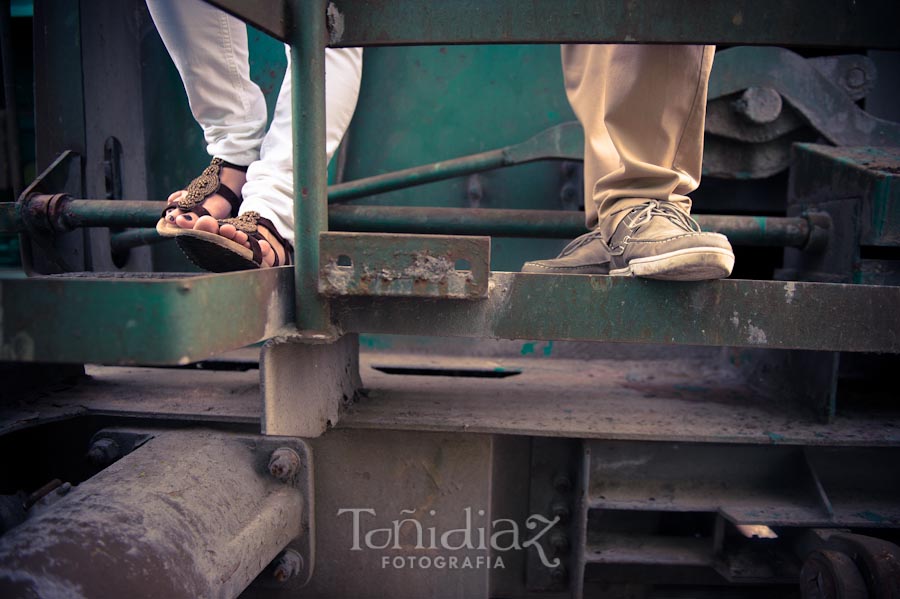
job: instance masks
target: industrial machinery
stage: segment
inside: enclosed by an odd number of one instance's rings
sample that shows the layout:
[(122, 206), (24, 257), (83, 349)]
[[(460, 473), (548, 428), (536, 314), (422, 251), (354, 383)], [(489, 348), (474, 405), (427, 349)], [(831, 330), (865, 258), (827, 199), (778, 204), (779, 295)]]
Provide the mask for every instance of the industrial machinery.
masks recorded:
[[(711, 597), (900, 598), (900, 414), (894, 377), (900, 345), (900, 53), (900, 4), (889, 0), (665, 2), (471, 0), (213, 0), (251, 25), (252, 73), (271, 101), (285, 66), (282, 41), (292, 47), (298, 238), (295, 266), (220, 274), (200, 273), (152, 229), (167, 193), (182, 186), (207, 160), (178, 79), (141, 0), (40, 0), (5, 4), (3, 14), (4, 135), (0, 217), (0, 597), (569, 597), (652, 598)], [(565, 241), (584, 232), (581, 130), (564, 98), (557, 43), (719, 43), (709, 94), (704, 182), (693, 197), (700, 225), (726, 233), (736, 247), (737, 269), (731, 279), (698, 283), (517, 272), (523, 261), (555, 255)], [(363, 86), (356, 116), (327, 177), (319, 128), (324, 118), (324, 47), (366, 46)]]

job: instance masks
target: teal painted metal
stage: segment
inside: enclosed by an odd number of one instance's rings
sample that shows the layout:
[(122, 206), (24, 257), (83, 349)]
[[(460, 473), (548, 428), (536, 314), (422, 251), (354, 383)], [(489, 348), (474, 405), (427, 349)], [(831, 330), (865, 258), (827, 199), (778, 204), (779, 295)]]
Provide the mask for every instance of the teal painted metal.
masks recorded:
[(320, 253), (319, 292), (327, 296), (388, 296), (433, 298), (479, 299), (487, 296), (490, 267), (490, 237), (430, 235), (392, 235), (376, 233), (323, 233), (320, 237)]
[(859, 198), (863, 203), (860, 218), (858, 244), (864, 246), (900, 246), (900, 147), (845, 147), (841, 148), (812, 144), (797, 144), (794, 148), (794, 161), (791, 174), (791, 203), (808, 205), (827, 199)]
[(325, 45), (326, 39), (325, 0), (295, 0), (291, 3), (293, 23), (298, 24), (289, 41), (291, 45), (293, 138), (295, 150), (293, 154), (295, 239), (294, 247), (296, 316), (298, 328), (305, 331), (327, 332), (331, 326), (327, 303), (318, 294), (319, 234), (328, 230), (327, 199), (327, 168), (325, 146)]
[[(586, 232), (583, 213), (571, 211), (372, 206), (358, 205), (333, 205), (328, 208), (329, 226), (336, 231), (431, 234), (482, 235), (502, 237), (554, 238), (571, 239)], [(64, 199), (58, 204), (58, 213), (48, 218), (37, 213), (35, 217), (48, 232), (66, 232), (78, 227), (93, 226), (125, 227), (130, 226), (148, 227), (156, 223), (164, 203), (117, 200), (84, 200)], [(806, 248), (810, 240), (811, 227), (808, 218), (712, 215), (697, 215), (697, 220), (705, 230), (721, 232), (738, 245)], [(0, 203), (0, 232), (17, 232), (25, 230), (25, 225), (13, 203)], [(140, 238), (152, 243), (155, 239), (151, 231), (122, 233), (114, 237), (115, 242), (129, 245)]]
[(183, 276), (159, 275), (104, 276), (86, 272), (84, 276), (59, 276), (30, 278), (0, 277), (0, 360), (30, 362), (133, 364), (184, 364), (279, 335), (293, 320), (293, 280), (291, 268), (283, 268), (214, 275)]
[[(370, 48), (365, 50), (363, 78), (358, 107), (348, 134), (344, 181), (350, 181), (518, 144), (548, 128), (575, 119), (565, 95), (558, 46), (479, 46)], [(557, 162), (535, 162), (379, 194), (358, 202), (373, 205), (516, 209), (558, 209), (563, 188), (572, 193), (571, 205), (579, 207), (582, 187), (574, 163), (567, 170)], [(493, 270), (515, 270), (526, 260), (556, 255), (564, 244), (556, 240), (505, 239), (492, 245)]]
[[(334, 230), (345, 231), (430, 234), (482, 235), (525, 238), (529, 237), (571, 239), (587, 232), (583, 213), (570, 211), (403, 207), (352, 205), (354, 206), (331, 206), (329, 210), (330, 227)], [(805, 248), (810, 240), (810, 224), (806, 218), (801, 218), (713, 215), (699, 215), (695, 218), (704, 230), (723, 233), (736, 245)]]
[[(484, 300), (433, 299), (411, 298), (350, 297), (330, 300), (335, 321), (342, 332), (357, 332), (538, 340), (570, 340), (900, 353), (899, 287), (731, 280), (702, 283), (678, 283), (596, 276), (493, 273)], [(3, 361), (126, 364), (182, 364), (293, 331), (293, 279), (290, 267), (223, 274), (191, 276), (59, 276), (34, 278), (0, 277), (0, 357)]]
[[(533, 0), (527, 3), (516, 0), (455, 0), (451, 2), (368, 0), (338, 0), (330, 26), (331, 46), (406, 45), (467, 43), (580, 43), (701, 43), (898, 48), (900, 44), (892, 25), (900, 20), (900, 10), (892, 0), (874, 0), (866, 2), (835, 2), (759, 0), (752, 3), (736, 0), (698, 4), (692, 0), (673, 0), (666, 2), (624, 3), (613, 0)], [(290, 37), (291, 23), (283, 18), (283, 0), (244, 2), (233, 0), (212, 0), (216, 4), (286, 41)]]
[(524, 142), (503, 148), (468, 156), (411, 168), (330, 186), (328, 193), (329, 201), (338, 202), (460, 176), (503, 167), (543, 160), (566, 160), (583, 161), (584, 136), (582, 126), (577, 122), (567, 122), (548, 128)]
[(488, 299), (476, 302), (431, 300), (424, 311), (421, 300), (394, 298), (343, 298), (332, 303), (334, 317), (344, 332), (526, 339), (595, 341), (843, 351), (900, 353), (900, 318), (895, 307), (900, 305), (900, 288), (818, 283), (730, 280), (696, 283), (668, 282), (601, 276), (494, 273), (491, 277)]
[(159, 235), (155, 228), (136, 228), (117, 233), (110, 234), (110, 246), (112, 254), (115, 255), (137, 247), (159, 243), (167, 239)]

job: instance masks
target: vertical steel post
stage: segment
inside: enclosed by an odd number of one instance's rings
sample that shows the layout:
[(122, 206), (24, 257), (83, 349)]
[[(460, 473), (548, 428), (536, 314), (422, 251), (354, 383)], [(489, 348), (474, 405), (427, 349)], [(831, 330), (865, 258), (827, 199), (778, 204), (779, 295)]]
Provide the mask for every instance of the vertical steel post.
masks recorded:
[(294, 251), (296, 324), (301, 331), (326, 331), (330, 325), (328, 303), (317, 292), (319, 252), (319, 233), (328, 229), (325, 135), (325, 50), (327, 37), (325, 0), (294, 0), (291, 4), (293, 17), (290, 36), (292, 91), (295, 245)]

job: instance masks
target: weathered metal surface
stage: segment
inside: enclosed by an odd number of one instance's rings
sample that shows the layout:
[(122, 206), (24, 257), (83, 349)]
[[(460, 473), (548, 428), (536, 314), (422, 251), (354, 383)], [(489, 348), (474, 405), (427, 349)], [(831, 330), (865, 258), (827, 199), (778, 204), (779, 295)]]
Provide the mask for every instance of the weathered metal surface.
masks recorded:
[[(530, 339), (558, 339), (778, 348), (795, 348), (846, 351), (900, 352), (900, 320), (894, 308), (900, 301), (900, 288), (791, 282), (727, 280), (698, 283), (674, 283), (617, 277), (492, 273), (487, 300), (476, 302), (433, 301), (425, 313), (416, 299), (390, 298), (371, 300), (344, 297), (332, 303), (336, 319), (344, 331), (359, 332)], [(647, 315), (659, 315), (650, 321)]]
[[(482, 436), (386, 431), (334, 431), (310, 442), (316, 459), (317, 547), (318, 560), (313, 578), (300, 595), (285, 593), (276, 596), (286, 599), (300, 596), (319, 597), (385, 597), (484, 598), (492, 596), (490, 589), (493, 574), (504, 570), (487, 568), (492, 519), (507, 517), (516, 518), (524, 537), (525, 523), (496, 498), (508, 496), (508, 491), (491, 485), (494, 471), (493, 449), (497, 444), (492, 436)], [(501, 558), (512, 569), (512, 560), (525, 551), (508, 551)], [(253, 584), (248, 591), (254, 597), (272, 596), (257, 592)], [(479, 542), (479, 528), (487, 529), (484, 545)], [(471, 527), (471, 542), (466, 543), (464, 528)], [(462, 566), (467, 557), (470, 566)]]
[[(337, 0), (333, 3), (337, 10), (329, 24), (330, 46), (407, 45), (463, 43), (581, 42), (608, 43), (701, 43), (898, 48), (898, 42), (889, 24), (900, 20), (900, 13), (895, 4), (887, 0), (848, 4), (840, 2), (818, 3), (808, 1), (789, 3), (767, 0), (749, 5), (742, 1), (720, 2), (704, 6), (701, 12), (691, 0), (633, 5), (607, 1), (578, 0), (561, 4), (552, 0), (538, 0), (525, 5), (515, 0), (496, 0), (488, 4), (474, 0), (437, 3), (411, 0), (388, 2), (381, 0)], [(231, 0), (212, 0), (215, 4), (288, 42), (292, 22), (284, 23), (281, 0), (248, 4)]]
[[(85, 97), (73, 90), (82, 90), (84, 67), (81, 58), (82, 54), (81, 7), (64, 0), (44, 0), (35, 4), (34, 11), (34, 63), (35, 172), (48, 176), (47, 187), (41, 190), (48, 193), (68, 193), (83, 197), (85, 190), (83, 158), (86, 153)], [(60, 236), (53, 240), (21, 238), (23, 268), (27, 271), (54, 273), (86, 269), (88, 265), (84, 232)], [(48, 172), (57, 159), (71, 151), (70, 159), (65, 159), (54, 172)]]
[(262, 432), (267, 435), (286, 435), (310, 438), (322, 435), (327, 429), (337, 425), (344, 412), (358, 397), (359, 390), (362, 386), (359, 375), (359, 348), (357, 335), (348, 335), (333, 343), (304, 343), (298, 340), (284, 339), (271, 340), (264, 345), (260, 360), (260, 377), (263, 406)]
[[(518, 343), (481, 342), (479, 351), (499, 344), (510, 350), (506, 357), (476, 358), (450, 355), (374, 354), (365, 351), (360, 355), (362, 384), (367, 394), (339, 419), (337, 429), (400, 430), (682, 442), (690, 441), (815, 446), (900, 446), (900, 420), (895, 412), (847, 403), (827, 425), (781, 393), (761, 391), (749, 386), (735, 365), (717, 350), (703, 350), (694, 358), (685, 358), (685, 347), (653, 348), (646, 346), (605, 345), (609, 355), (601, 359), (590, 354), (599, 344), (527, 341)], [(257, 371), (227, 371), (94, 366), (85, 367), (89, 377), (73, 384), (19, 397), (23, 400), (0, 408), (0, 434), (79, 416), (166, 421), (211, 422), (259, 427), (263, 412)], [(520, 374), (502, 378), (452, 376), (477, 367)], [(432, 369), (431, 376), (387, 374), (381, 368), (414, 365)], [(301, 378), (297, 376), (290, 396), (298, 395)], [(561, 358), (568, 353), (583, 359)], [(434, 375), (440, 368), (446, 376)]]
[[(811, 124), (813, 128), (834, 144), (842, 146), (862, 145), (879, 146), (900, 145), (900, 124), (874, 117), (861, 109), (845, 91), (830, 81), (802, 56), (782, 48), (760, 48), (740, 47), (727, 50), (717, 56), (717, 76), (710, 80), (708, 98), (713, 99), (741, 92), (752, 87), (768, 87), (776, 91)], [(900, 12), (900, 8), (895, 7), (891, 9)]]
[(290, 42), (292, 29), (291, 25), (294, 21), (290, 2), (283, 0), (259, 0), (249, 3), (243, 0), (205, 0), (209, 3), (241, 19), (268, 34), (286, 43)]
[(579, 532), (575, 529), (579, 524), (576, 518), (580, 456), (580, 442), (566, 439), (538, 439), (531, 439), (530, 464), (529, 513), (542, 515), (549, 521), (559, 518), (551, 533), (535, 540), (543, 547), (544, 557), (558, 563), (550, 569), (544, 565), (538, 552), (529, 552), (527, 557), (526, 586), (530, 591), (557, 592), (565, 591), (570, 585), (570, 573), (579, 552), (572, 550)]
[(439, 235), (420, 236), (371, 233), (325, 233), (320, 236), (319, 292), (330, 297), (353, 296), (382, 296), (467, 299), (479, 299), (487, 296), (490, 271), (490, 239), (486, 237), (455, 237)]
[(329, 187), (328, 196), (330, 201), (337, 202), (446, 179), (506, 166), (511, 166), (541, 160), (583, 160), (584, 136), (582, 126), (576, 121), (556, 125), (537, 134), (524, 142), (503, 148), (473, 155), (402, 170), (394, 172), (339, 184)]
[[(0, 539), (0, 595), (17, 596), (237, 597), (284, 547), (302, 535), (307, 555), (313, 542), (310, 526), (311, 458), (306, 444), (296, 439), (266, 439), (195, 430), (162, 433), (76, 488), (42, 514), (36, 515)], [(286, 444), (303, 456), (303, 472), (288, 483), (277, 481), (265, 469), (272, 448)]]
[[(337, 231), (431, 234), (486, 235), (502, 237), (538, 237), (570, 239), (586, 233), (583, 213), (558, 210), (520, 210), (516, 209), (333, 205), (329, 207), (329, 227)], [(36, 224), (49, 230), (62, 231), (81, 226), (130, 226), (151, 227), (158, 219), (163, 203), (150, 201), (77, 200), (61, 196), (35, 196), (27, 204), (35, 209)], [(696, 219), (703, 229), (724, 233), (736, 245), (805, 248), (810, 240), (810, 223), (806, 217), (790, 217), (711, 215), (697, 215)], [(25, 226), (25, 218), (18, 216), (16, 204), (0, 202), (0, 232), (17, 232)], [(140, 240), (157, 241), (151, 231), (134, 230), (112, 236), (114, 247), (129, 247)], [(39, 209), (45, 207), (55, 209), (55, 215), (46, 218)], [(56, 203), (52, 205), (45, 200), (56, 197)]]
[(326, 131), (325, 74), (326, 0), (305, 0), (288, 4), (291, 23), (300, 24), (289, 36), (292, 91), (291, 102), (292, 112), (294, 208), (294, 284), (295, 320), (299, 330), (329, 333), (331, 328), (329, 306), (325, 300), (318, 295), (317, 286), (319, 275), (319, 233), (328, 230), (327, 193), (327, 166), (325, 146)]
[(811, 144), (800, 144), (795, 148), (788, 201), (797, 206), (809, 206), (831, 201), (845, 201), (857, 198), (862, 202), (858, 214), (856, 245), (893, 246), (900, 245), (900, 147), (848, 147), (840, 148)]
[(2, 310), (0, 317), (0, 359), (8, 361), (128, 364), (184, 364), (277, 335), (293, 318), (292, 271), (288, 267), (217, 275), (116, 275), (89, 272), (81, 276), (19, 278), (0, 278), (0, 295)]
[(159, 235), (155, 228), (136, 228), (118, 233), (114, 233), (110, 235), (110, 249), (113, 255), (121, 252), (125, 252), (133, 248), (152, 244), (161, 243), (167, 239)]
[[(589, 498), (591, 509), (722, 513), (735, 524), (762, 524), (772, 526), (836, 526), (889, 527), (900, 525), (900, 477), (893, 465), (898, 457), (898, 448), (810, 448), (725, 445), (681, 444), (590, 441), (590, 469)], [(814, 472), (823, 484), (818, 490), (813, 483)], [(829, 500), (828, 507), (822, 502), (821, 488)], [(686, 471), (693, 473), (687, 479), (683, 476)]]

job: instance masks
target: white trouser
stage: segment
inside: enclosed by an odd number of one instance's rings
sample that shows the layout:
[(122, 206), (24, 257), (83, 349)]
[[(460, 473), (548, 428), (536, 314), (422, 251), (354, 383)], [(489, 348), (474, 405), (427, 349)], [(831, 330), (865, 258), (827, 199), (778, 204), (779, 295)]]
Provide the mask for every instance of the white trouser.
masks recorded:
[[(277, 99), (273, 121), (266, 133), (267, 114), (264, 95), (250, 78), (247, 27), (239, 20), (200, 0), (147, 0), (147, 4), (158, 31), (181, 76), (188, 98), (192, 114), (203, 130), (209, 154), (239, 165), (249, 165), (240, 212), (255, 211), (272, 221), (283, 236), (293, 244), (293, 147), (291, 123), (291, 81), (289, 64)], [(362, 69), (362, 48), (326, 49), (325, 56), (326, 80), (326, 144), (327, 160), (331, 159), (348, 127), (357, 103)]]

